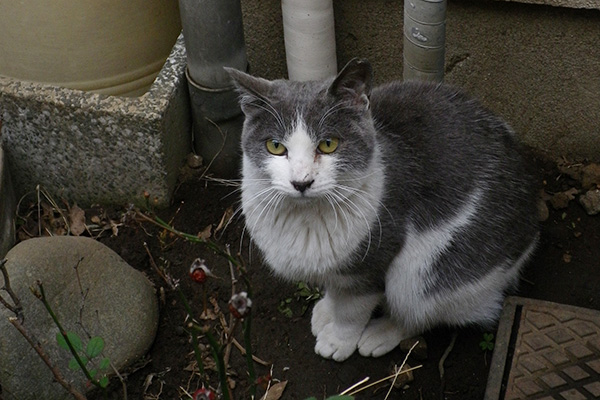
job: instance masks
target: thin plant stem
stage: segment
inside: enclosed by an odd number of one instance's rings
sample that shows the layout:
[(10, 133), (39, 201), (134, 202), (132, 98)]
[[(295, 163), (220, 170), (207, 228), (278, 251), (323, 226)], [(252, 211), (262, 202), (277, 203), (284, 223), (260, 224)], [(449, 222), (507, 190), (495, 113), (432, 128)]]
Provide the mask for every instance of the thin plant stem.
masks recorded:
[(1, 295), (0, 298), (0, 303), (6, 308), (10, 311), (14, 313), (21, 322), (23, 322), (22, 307), (19, 299), (13, 291), (11, 287), (10, 281), (6, 267), (7, 259), (2, 259), (0, 262), (0, 269), (2, 273), (3, 277), (4, 285), (0, 289), (5, 291), (13, 301), (14, 305), (9, 304)]
[(256, 374), (255, 372), (252, 354), (251, 335), (251, 323), (252, 313), (249, 313), (244, 319), (243, 324), (244, 344), (246, 352), (246, 361), (248, 370), (250, 385), (250, 390), (251, 398), (255, 399), (256, 395)]
[(215, 243), (209, 240), (206, 240), (194, 235), (180, 231), (176, 229), (168, 223), (156, 216), (152, 218), (138, 211), (137, 215), (146, 221), (154, 224), (184, 239), (194, 243), (200, 243), (205, 245), (212, 250), (218, 254), (224, 257), (234, 264), (234, 265), (239, 266), (239, 261), (230, 255), (229, 255), (224, 251)]
[(77, 400), (87, 400), (87, 397), (80, 392), (72, 385), (68, 382), (56, 366), (51, 362), (49, 357), (45, 351), (41, 346), (26, 329), (17, 318), (9, 318), (9, 322), (17, 329), (42, 360), (48, 367), (52, 373), (56, 381)]
[(82, 371), (88, 380), (95, 386), (101, 389), (106, 393), (106, 387), (103, 387), (98, 380), (91, 376), (91, 375), (85, 364), (81, 359), (77, 351), (74, 347), (69, 338), (66, 331), (63, 327), (47, 300), (43, 286), (43, 285), (39, 280), (37, 284), (39, 291), (33, 294), (41, 300), (52, 319), (59, 330), (74, 358), (80, 367)]
[(193, 328), (202, 332), (206, 337), (208, 341), (211, 348), (216, 365), (219, 376), (221, 388), (222, 388), (223, 400), (230, 400), (231, 397), (227, 380), (227, 376), (223, 356), (223, 347), (219, 345), (219, 344), (214, 337), (209, 331), (203, 331), (198, 325), (193, 325)]
[(36, 352), (40, 358), (48, 367), (58, 383), (77, 400), (86, 400), (85, 396), (66, 380), (58, 368), (51, 361), (48, 355), (40, 343), (26, 328), (23, 324), (24, 317), (20, 300), (16, 293), (12, 290), (8, 273), (5, 265), (8, 259), (2, 259), (0, 262), (0, 269), (2, 273), (4, 284), (0, 289), (5, 290), (14, 304), (12, 307), (1, 295), (0, 298), (1, 302), (9, 311), (14, 312), (15, 316), (7, 319), (12, 324), (28, 343)]
[[(197, 363), (200, 374), (204, 376), (204, 370), (202, 356), (199, 346), (196, 332), (192, 329), (191, 333), (190, 331), (192, 341), (192, 345)], [(177, 291), (183, 304), (187, 314), (189, 318), (193, 318), (192, 310), (187, 300), (181, 289), (177, 286)]]

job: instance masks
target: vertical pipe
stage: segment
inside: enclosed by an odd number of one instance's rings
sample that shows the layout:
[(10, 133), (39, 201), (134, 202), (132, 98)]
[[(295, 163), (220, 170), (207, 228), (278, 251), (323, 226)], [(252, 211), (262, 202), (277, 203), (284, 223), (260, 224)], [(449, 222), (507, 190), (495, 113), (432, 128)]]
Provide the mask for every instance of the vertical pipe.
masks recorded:
[(192, 109), (194, 149), (203, 158), (205, 165), (210, 165), (210, 172), (223, 177), (232, 177), (238, 173), (238, 164), (240, 160), (239, 145), (243, 117), (238, 104), (238, 95), (223, 67), (227, 66), (242, 70), (247, 70), (247, 62), (240, 0), (179, 0), (180, 10), (187, 57), (187, 75)]
[(404, 0), (404, 28), (403, 41), (404, 65), (403, 76), (405, 80), (417, 79), (442, 82), (444, 74), (445, 39), (446, 11), (447, 0)]
[(337, 74), (337, 65), (333, 5), (333, 0), (282, 0), (282, 9), (285, 45), (288, 73), (289, 79), (300, 81), (323, 79)]
[(247, 65), (240, 0), (179, 0), (181, 19), (186, 49), (189, 75), (197, 84), (211, 88), (231, 86), (229, 75), (221, 67), (228, 66), (241, 70), (245, 70)]

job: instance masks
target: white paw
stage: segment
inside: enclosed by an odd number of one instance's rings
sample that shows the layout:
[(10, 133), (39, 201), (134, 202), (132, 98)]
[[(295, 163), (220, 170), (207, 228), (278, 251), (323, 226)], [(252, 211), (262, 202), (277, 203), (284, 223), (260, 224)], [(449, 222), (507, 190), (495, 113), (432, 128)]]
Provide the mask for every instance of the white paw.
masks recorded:
[(343, 361), (352, 355), (357, 348), (357, 344), (361, 336), (363, 327), (351, 325), (347, 326), (341, 326), (331, 321), (320, 331), (317, 337), (317, 341), (315, 347), (315, 352), (325, 358), (332, 359), (336, 361)]
[(311, 330), (313, 335), (317, 337), (327, 324), (333, 322), (333, 304), (326, 295), (325, 297), (316, 303), (313, 309), (311, 320)]
[(359, 353), (363, 356), (368, 357), (378, 357), (384, 355), (396, 347), (406, 336), (404, 333), (392, 319), (383, 317), (378, 319), (371, 320), (363, 332), (358, 344)]

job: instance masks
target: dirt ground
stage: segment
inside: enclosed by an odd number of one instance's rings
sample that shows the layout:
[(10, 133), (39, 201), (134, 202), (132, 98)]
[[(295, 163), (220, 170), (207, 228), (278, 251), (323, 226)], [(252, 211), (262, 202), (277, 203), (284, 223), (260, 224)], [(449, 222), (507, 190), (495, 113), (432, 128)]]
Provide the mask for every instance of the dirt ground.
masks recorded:
[[(254, 355), (264, 361), (264, 365), (255, 362), (256, 374), (259, 378), (259, 395), (264, 393), (263, 385), (271, 375), (273, 382), (288, 381), (282, 399), (304, 399), (311, 396), (322, 399), (340, 392), (367, 377), (373, 382), (392, 374), (395, 366), (401, 365), (407, 353), (399, 348), (380, 358), (368, 359), (355, 354), (343, 363), (322, 359), (313, 352), (314, 339), (310, 331), (310, 317), (315, 291), (300, 290), (296, 284), (281, 281), (271, 275), (266, 267), (262, 265), (257, 251), (248, 249), (248, 236), (243, 237), (243, 219), (234, 217), (226, 229), (217, 229), (224, 214), (237, 208), (239, 197), (235, 187), (195, 176), (182, 183), (176, 191), (174, 206), (156, 213), (179, 231), (195, 234), (211, 230), (211, 239), (224, 248), (228, 244), (234, 254), (239, 252), (245, 263), (252, 292), (252, 346)], [(187, 399), (203, 382), (195, 369), (194, 355), (186, 327), (186, 312), (177, 294), (169, 287), (152, 266), (152, 261), (179, 282), (194, 311), (201, 315), (203, 308), (203, 289), (188, 277), (189, 266), (197, 258), (202, 258), (218, 278), (209, 279), (205, 287), (208, 299), (215, 298), (221, 310), (226, 310), (231, 293), (230, 269), (228, 262), (201, 243), (192, 243), (147, 222), (137, 222), (120, 226), (117, 236), (105, 233), (99, 240), (117, 252), (133, 267), (145, 272), (155, 285), (160, 299), (160, 322), (156, 339), (146, 359), (123, 373), (126, 379), (128, 399)], [(542, 239), (537, 253), (525, 270), (518, 295), (596, 309), (600, 309), (600, 216), (589, 216), (574, 199), (563, 209), (555, 209), (549, 204), (549, 216), (542, 224)], [(414, 380), (391, 390), (390, 399), (483, 399), (492, 352), (480, 348), (486, 332), (473, 328), (455, 330), (444, 327), (425, 333), (422, 338), (427, 346), (426, 358), (411, 354), (406, 362), (412, 367), (421, 367), (413, 371)], [(546, 196), (580, 187), (580, 182), (558, 171), (556, 164), (531, 155), (535, 161)], [(233, 399), (250, 399), (246, 361), (239, 350), (233, 345), (229, 362), (230, 383), (234, 384)], [(391, 385), (389, 380), (358, 393), (356, 399), (384, 399)], [(217, 374), (210, 368), (211, 358), (206, 348), (205, 359), (209, 386), (215, 389), (218, 384)], [(444, 362), (444, 380), (440, 378), (439, 363), (455, 332), (456, 342)], [(117, 379), (112, 379), (110, 398), (123, 399), (123, 390)], [(217, 336), (224, 330), (218, 320), (200, 322), (211, 327)], [(237, 326), (233, 333), (239, 343), (243, 343), (241, 327)], [(116, 221), (121, 219), (122, 211), (105, 211)], [(88, 220), (103, 209), (86, 210)], [(237, 292), (245, 288), (241, 280), (236, 283)], [(225, 322), (229, 323), (229, 313), (225, 311)], [(207, 344), (201, 337), (201, 348)], [(209, 299), (208, 308), (214, 310)]]

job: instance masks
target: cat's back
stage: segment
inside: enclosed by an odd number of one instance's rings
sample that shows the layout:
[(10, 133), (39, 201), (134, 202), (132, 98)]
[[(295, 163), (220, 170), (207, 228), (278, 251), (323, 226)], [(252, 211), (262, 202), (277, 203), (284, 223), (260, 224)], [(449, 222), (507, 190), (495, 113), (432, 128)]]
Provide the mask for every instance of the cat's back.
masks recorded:
[(483, 190), (484, 198), (478, 206), (481, 213), (495, 219), (502, 218), (507, 222), (519, 217), (529, 228), (525, 229), (534, 232), (536, 207), (535, 192), (535, 179), (528, 161), (523, 157), (522, 148), (510, 126), (502, 119), (481, 105), (479, 101), (457, 88), (449, 85), (424, 82), (394, 82), (374, 88), (371, 97), (371, 110), (387, 160), (388, 172), (388, 196), (386, 206), (393, 207), (396, 198), (404, 198), (403, 206), (419, 208), (419, 215), (426, 215), (426, 224), (452, 214), (455, 207), (477, 190)]
[(393, 82), (374, 88), (371, 97), (371, 108), (376, 127), (380, 136), (387, 144), (392, 156), (417, 158), (423, 157), (419, 164), (424, 165), (428, 164), (442, 171), (446, 170), (455, 175), (462, 175), (451, 167), (460, 164), (468, 165), (472, 174), (480, 169), (497, 168), (505, 164), (511, 170), (522, 170), (520, 147), (515, 134), (507, 123), (483, 106), (480, 102), (454, 86), (429, 82), (409, 81), (407, 82)]
[(507, 125), (473, 98), (458, 88), (450, 85), (423, 81), (409, 81), (405, 82), (395, 81), (374, 88), (371, 98), (372, 114), (381, 129), (389, 131), (393, 135), (419, 135), (421, 140), (429, 134), (442, 141), (447, 136), (457, 139), (471, 136), (474, 130), (494, 130), (493, 135), (497, 136), (505, 132), (513, 135)]

